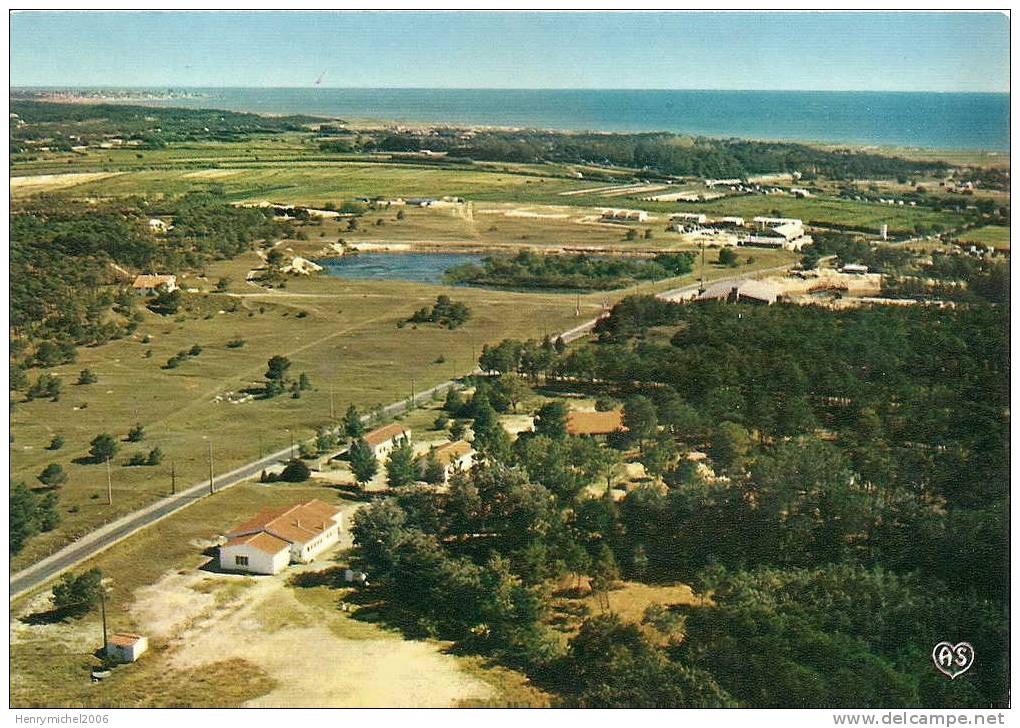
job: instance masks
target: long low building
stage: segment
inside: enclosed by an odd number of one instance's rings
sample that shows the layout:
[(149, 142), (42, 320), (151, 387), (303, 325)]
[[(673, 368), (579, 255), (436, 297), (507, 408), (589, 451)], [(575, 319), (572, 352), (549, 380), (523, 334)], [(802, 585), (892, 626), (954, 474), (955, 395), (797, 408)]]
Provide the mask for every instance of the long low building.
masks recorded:
[(698, 301), (720, 301), (734, 303), (753, 303), (769, 305), (774, 303), (779, 299), (781, 292), (777, 286), (761, 281), (750, 279), (746, 279), (735, 283), (723, 281), (710, 285), (696, 297)]
[(474, 450), (468, 442), (460, 440), (442, 444), (434, 449), (432, 453), (444, 470), (444, 480), (448, 480), (452, 474), (469, 470), (473, 465)]
[(225, 571), (261, 574), (277, 574), (291, 563), (308, 563), (320, 553), (339, 540), (342, 525), (340, 509), (315, 499), (284, 508), (262, 511), (227, 534), (227, 540), (219, 549), (219, 566)]

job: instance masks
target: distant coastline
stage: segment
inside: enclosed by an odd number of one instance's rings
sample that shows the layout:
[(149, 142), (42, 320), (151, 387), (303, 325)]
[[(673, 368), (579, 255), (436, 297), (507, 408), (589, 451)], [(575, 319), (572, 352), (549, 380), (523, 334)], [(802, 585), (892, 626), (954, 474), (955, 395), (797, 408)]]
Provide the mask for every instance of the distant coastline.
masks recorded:
[(74, 89), (24, 88), (11, 90), (12, 97), (79, 103), (131, 103), (251, 112), (272, 116), (298, 114), (379, 124), (642, 133), (668, 132), (698, 136), (839, 145), (874, 149), (894, 147), (917, 150), (1009, 152), (1009, 95), (992, 93), (716, 91), (625, 91), (454, 89), (218, 88), (142, 89), (108, 88)]

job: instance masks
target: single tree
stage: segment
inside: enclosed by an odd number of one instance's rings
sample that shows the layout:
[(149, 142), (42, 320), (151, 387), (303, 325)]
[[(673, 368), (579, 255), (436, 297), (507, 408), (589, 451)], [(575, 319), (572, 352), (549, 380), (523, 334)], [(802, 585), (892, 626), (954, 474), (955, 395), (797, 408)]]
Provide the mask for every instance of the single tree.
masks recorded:
[(562, 401), (556, 400), (545, 403), (536, 413), (534, 428), (536, 434), (556, 440), (565, 438), (567, 434), (567, 423), (568, 409)]
[(355, 405), (351, 404), (346, 411), (342, 423), (343, 432), (348, 438), (353, 439), (359, 438), (363, 435), (365, 430), (363, 421), (359, 412)]
[(414, 462), (413, 451), (409, 443), (405, 440), (392, 450), (386, 464), (387, 480), (387, 485), (392, 488), (399, 487), (412, 483), (416, 480), (417, 474)]
[(86, 385), (94, 383), (98, 381), (96, 374), (90, 369), (87, 368), (80, 371), (79, 377), (77, 381), (78, 385)]
[(38, 513), (38, 507), (36, 495), (22, 482), (16, 482), (9, 495), (9, 549), (12, 554), (20, 552), (26, 541), (39, 532)]
[(140, 423), (136, 423), (128, 432), (127, 437), (127, 441), (132, 442), (138, 442), (144, 439), (145, 435), (144, 426)]
[(90, 444), (90, 456), (93, 462), (99, 463), (107, 461), (114, 457), (119, 447), (115, 439), (107, 433), (103, 433), (94, 437)]
[(286, 465), (280, 475), (280, 479), (287, 482), (303, 482), (307, 480), (311, 477), (311, 472), (307, 465), (301, 459), (292, 459)]
[(52, 450), (58, 450), (62, 448), (65, 442), (63, 437), (59, 435), (54, 435), (49, 444), (47, 449)]
[(100, 597), (102, 586), (102, 573), (97, 567), (80, 574), (65, 573), (53, 588), (51, 600), (56, 610), (78, 615), (83, 614), (91, 610)]
[(46, 486), (55, 487), (64, 484), (67, 480), (67, 475), (60, 464), (54, 463), (49, 463), (36, 478)]
[(163, 458), (163, 452), (158, 446), (151, 449), (146, 457), (145, 465), (154, 466), (160, 464)]
[(422, 464), (421, 473), (421, 479), (427, 483), (435, 485), (442, 484), (446, 479), (446, 472), (444, 467), (439, 461), (434, 452), (430, 452)]
[(287, 372), (291, 365), (290, 361), (287, 357), (279, 355), (275, 355), (268, 360), (265, 378), (270, 381), (281, 382), (285, 381)]
[(375, 476), (378, 471), (378, 462), (373, 452), (366, 442), (362, 439), (357, 439), (350, 447), (349, 452), (350, 468), (358, 483), (363, 485), (368, 482)]
[(623, 423), (629, 432), (630, 436), (638, 441), (639, 448), (643, 451), (645, 441), (656, 433), (658, 424), (656, 411), (651, 401), (644, 396), (636, 395), (627, 400), (624, 407), (623, 418)]

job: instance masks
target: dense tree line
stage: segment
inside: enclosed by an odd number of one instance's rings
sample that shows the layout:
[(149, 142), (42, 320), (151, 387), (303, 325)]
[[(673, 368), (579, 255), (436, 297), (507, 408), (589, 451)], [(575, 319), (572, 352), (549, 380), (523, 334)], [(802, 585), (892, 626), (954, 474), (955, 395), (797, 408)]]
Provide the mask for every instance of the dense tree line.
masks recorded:
[(548, 162), (621, 166), (647, 170), (664, 175), (689, 175), (720, 178), (742, 177), (763, 173), (798, 171), (838, 179), (871, 178), (894, 178), (905, 175), (946, 173), (949, 166), (942, 162), (920, 161), (849, 150), (824, 150), (801, 144), (730, 139), (723, 140), (663, 133), (619, 134), (571, 133), (526, 130), (522, 131), (485, 131), (475, 133), (469, 141), (447, 136), (421, 136), (410, 133), (388, 132), (369, 141), (366, 148), (382, 151), (407, 152), (425, 149), (447, 152), (450, 156), (477, 160), (527, 163)]
[[(455, 421), (471, 421), (480, 462), (470, 474), (454, 476), (447, 493), (406, 484), (357, 515), (354, 534), (366, 566), (379, 576), (379, 588), (411, 631), (447, 637), (520, 668), (572, 706), (978, 707), (1006, 704), (1007, 649), (1008, 343), (1005, 307), (983, 304), (944, 311), (922, 307), (837, 310), (788, 306), (683, 305), (630, 296), (598, 327), (596, 342), (569, 350), (547, 342), (506, 342), (485, 349), (479, 363), (485, 372), (471, 399), (452, 391), (443, 406)], [(616, 579), (687, 581), (712, 600), (679, 612), (650, 607), (642, 624), (627, 624), (611, 613), (589, 616), (564, 644), (551, 630), (549, 589), (570, 574), (586, 577), (599, 604)], [(515, 409), (514, 381), (543, 378), (623, 401), (625, 432), (603, 444), (566, 434), (564, 405), (550, 401), (536, 413), (535, 430), (511, 441), (494, 414)], [(966, 678), (950, 682), (931, 669), (930, 648), (942, 639), (969, 640), (985, 659)], [(666, 484), (634, 487), (618, 502), (589, 494), (588, 485), (612, 482), (614, 467), (628, 452)], [(695, 449), (707, 453), (707, 472), (684, 456)]]
[(11, 100), (10, 110), (22, 123), (12, 123), (10, 129), (11, 153), (32, 150), (28, 142), (45, 140), (45, 145), (53, 149), (70, 150), (71, 146), (102, 142), (112, 137), (141, 142), (141, 148), (159, 148), (170, 142), (207, 140), (224, 141), (238, 141), (258, 135), (308, 130), (309, 125), (321, 120), (311, 117), (294, 115), (277, 117), (238, 112), (207, 109), (166, 108), (120, 104), (91, 104), (59, 103), (30, 100)]
[(486, 256), (481, 265), (466, 264), (446, 270), (445, 278), (448, 282), (501, 287), (575, 289), (584, 290), (607, 290), (626, 287), (641, 281), (651, 281), (687, 274), (693, 267), (693, 253), (661, 253), (650, 259), (632, 259), (617, 257), (604, 257), (581, 254), (570, 256), (566, 255), (540, 254), (529, 251), (522, 251), (511, 257)]
[[(129, 289), (130, 271), (182, 273), (200, 268), (208, 261), (232, 257), (249, 248), (256, 241), (282, 236), (284, 229), (261, 210), (234, 207), (207, 193), (197, 193), (152, 204), (136, 199), (92, 205), (56, 198), (38, 198), (12, 210), (10, 229), (10, 321), (12, 336), (12, 362), (17, 366), (49, 366), (74, 360), (74, 346), (101, 344), (134, 331), (142, 317), (138, 297)], [(175, 226), (166, 235), (155, 236), (149, 229), (146, 222), (154, 213), (172, 217)], [(176, 305), (169, 309), (152, 308), (159, 313), (175, 313)]]

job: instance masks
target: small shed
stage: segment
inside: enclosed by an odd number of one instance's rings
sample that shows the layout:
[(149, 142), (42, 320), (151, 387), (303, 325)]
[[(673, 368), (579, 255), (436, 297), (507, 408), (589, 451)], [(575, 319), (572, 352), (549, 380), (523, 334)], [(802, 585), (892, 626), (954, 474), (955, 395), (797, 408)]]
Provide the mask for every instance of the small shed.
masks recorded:
[(106, 656), (119, 662), (135, 662), (148, 648), (148, 641), (146, 636), (132, 633), (120, 632), (108, 635), (106, 647)]

